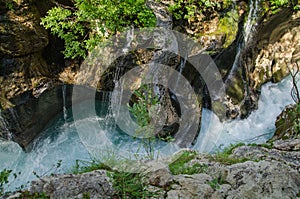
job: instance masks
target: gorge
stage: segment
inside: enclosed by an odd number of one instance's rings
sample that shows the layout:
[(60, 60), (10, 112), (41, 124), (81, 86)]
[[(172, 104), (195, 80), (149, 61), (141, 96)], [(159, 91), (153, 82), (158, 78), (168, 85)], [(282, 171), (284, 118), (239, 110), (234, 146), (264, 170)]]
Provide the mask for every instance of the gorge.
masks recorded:
[[(291, 94), (292, 80), (289, 75), (291, 66), (299, 64), (300, 39), (299, 34), (300, 14), (298, 1), (292, 8), (288, 6), (272, 10), (271, 4), (259, 0), (239, 1), (230, 2), (218, 1), (202, 13), (195, 10), (191, 18), (176, 18), (173, 12), (185, 11), (185, 1), (174, 11), (168, 7), (175, 3), (171, 1), (146, 1), (146, 5), (153, 11), (157, 21), (155, 31), (137, 31), (132, 29), (119, 33), (109, 40), (118, 44), (118, 48), (97, 48), (88, 55), (86, 59), (64, 59), (60, 53), (63, 41), (48, 33), (40, 24), (40, 18), (46, 16), (46, 11), (57, 5), (67, 8), (74, 5), (74, 1), (41, 1), (10, 1), (14, 9), (9, 8), (8, 3), (1, 0), (0, 6), (1, 54), (0, 78), (1, 86), (0, 101), (1, 105), (0, 130), (0, 171), (7, 168), (19, 175), (16, 180), (12, 175), (4, 188), (9, 191), (14, 191), (23, 185), (27, 187), (38, 176), (49, 176), (54, 173), (70, 173), (76, 163), (82, 166), (95, 159), (102, 160), (113, 154), (115, 159), (136, 159), (147, 160), (149, 156), (162, 158), (162, 162), (185, 147), (205, 154), (212, 154), (222, 150), (232, 144), (264, 144), (274, 136), (276, 117), (290, 104), (294, 104)], [(168, 142), (155, 138), (149, 151), (143, 139), (133, 138), (137, 129), (129, 120), (133, 115), (115, 117), (121, 111), (138, 102), (137, 94), (132, 94), (142, 86), (151, 82), (154, 86), (154, 91), (162, 103), (155, 107), (156, 114), (149, 115), (155, 118), (154, 129), (161, 129), (156, 135), (161, 136), (170, 135), (172, 139)], [(286, 171), (296, 172), (295, 177), (290, 179), (290, 183), (295, 185), (289, 196), (294, 197), (300, 193), (299, 165), (287, 167)], [(167, 191), (164, 198), (170, 198), (183, 194), (175, 187)], [(241, 186), (231, 182), (228, 176), (227, 181), (231, 186), (229, 195), (233, 195), (234, 186)], [(271, 160), (267, 159), (257, 163), (260, 169), (261, 164), (272, 165)], [(298, 144), (299, 138), (299, 133), (290, 139)], [(291, 152), (296, 159), (299, 155), (299, 148)], [(239, 150), (246, 150), (248, 146), (236, 150), (233, 156), (239, 156)], [(225, 168), (207, 173), (212, 176), (220, 171)], [(129, 95), (128, 104), (121, 97)], [(108, 163), (109, 168), (117, 167), (114, 163)], [(256, 169), (256, 161), (240, 164), (253, 164)], [(287, 163), (293, 165), (293, 160), (287, 158)], [(209, 190), (211, 195), (219, 190), (212, 187), (215, 192)], [(130, 123), (123, 129), (122, 125), (126, 122)], [(123, 79), (128, 73), (130, 80)], [(213, 67), (217, 68), (217, 73), (213, 73)], [(194, 161), (202, 161), (202, 156)], [(42, 192), (49, 192), (45, 189), (41, 188)], [(40, 190), (33, 184), (33, 189)], [(162, 66), (168, 66), (167, 70)]]

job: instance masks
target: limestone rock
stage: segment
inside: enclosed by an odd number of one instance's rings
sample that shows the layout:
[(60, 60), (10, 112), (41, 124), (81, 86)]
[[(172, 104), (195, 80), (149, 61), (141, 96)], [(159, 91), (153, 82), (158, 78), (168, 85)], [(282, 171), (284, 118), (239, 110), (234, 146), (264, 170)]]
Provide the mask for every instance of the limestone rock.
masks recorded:
[(271, 139), (270, 141), (273, 141), (283, 139), (299, 139), (300, 137), (300, 131), (298, 127), (297, 128), (297, 123), (299, 126), (300, 120), (300, 107), (299, 103), (294, 105), (288, 105), (277, 118), (276, 122), (275, 123), (276, 129), (274, 135)]
[(286, 140), (277, 140), (273, 142), (273, 148), (280, 150), (287, 151), (300, 151), (300, 139), (290, 139)]
[(286, 165), (282, 163), (274, 161), (262, 161), (258, 162), (247, 162), (233, 165), (228, 168), (228, 174), (225, 180), (232, 185), (232, 189), (228, 193), (228, 198), (272, 198), (276, 199), (287, 198), (294, 198), (299, 193), (300, 185), (300, 177), (297, 171), (292, 169)]
[(112, 187), (112, 184), (106, 174), (106, 171), (98, 170), (87, 173), (75, 175), (70, 174), (68, 175), (57, 176), (43, 178), (34, 182), (33, 180), (30, 190), (33, 193), (44, 193), (52, 198), (69, 198), (75, 199), (84, 198), (84, 195), (89, 195), (91, 198), (96, 199), (100, 198), (107, 199), (112, 198), (114, 191)]
[(157, 187), (164, 188), (170, 185), (173, 180), (173, 176), (171, 174), (167, 165), (160, 163), (156, 161), (151, 161), (146, 163), (146, 169), (141, 171), (141, 173), (144, 173), (149, 182), (150, 185)]
[[(202, 154), (197, 154), (188, 164), (202, 163), (208, 167), (200, 173), (196, 173), (189, 175), (183, 174), (171, 175), (166, 163), (172, 162), (173, 156), (169, 158), (158, 161), (140, 161), (130, 164), (126, 171), (140, 174), (144, 179), (143, 183), (148, 191), (152, 191), (158, 194), (155, 198), (168, 199), (178, 198), (197, 199), (207, 198), (216, 199), (228, 198), (232, 199), (245, 198), (273, 198), (277, 199), (286, 198), (296, 198), (300, 192), (300, 172), (296, 169), (299, 159), (299, 154), (293, 157), (295, 162), (291, 161), (293, 155), (286, 152), (275, 149), (267, 149), (259, 146), (255, 147), (242, 146), (235, 149), (230, 158), (252, 158), (256, 161), (249, 161), (228, 165), (217, 162), (210, 155)], [(83, 194), (88, 194), (92, 198), (112, 198), (114, 195), (114, 190), (110, 181), (105, 171), (101, 170), (80, 174), (56, 175), (39, 179), (33, 182), (30, 189), (31, 193), (40, 193), (44, 192), (52, 198), (83, 198)], [(114, 168), (117, 170), (123, 169), (124, 167)]]
[(194, 198), (208, 198), (212, 195), (213, 191), (213, 189), (207, 184), (211, 179), (211, 177), (205, 174), (196, 174), (191, 176), (185, 175), (179, 175), (174, 177), (175, 184), (171, 186), (171, 190), (167, 194), (167, 199), (180, 198), (185, 198), (189, 199)]
[(18, 57), (30, 54), (41, 51), (48, 43), (48, 37), (47, 33), (43, 27), (39, 23), (40, 16), (37, 8), (32, 5), (23, 4), (19, 5), (12, 1), (11, 6), (18, 7), (17, 11), (14, 11), (15, 8), (6, 12), (0, 16), (0, 54), (7, 56), (14, 57)]
[[(284, 151), (276, 149), (270, 149), (262, 147), (246, 146), (242, 146), (244, 147), (239, 147), (235, 149), (232, 155), (233, 157), (244, 158), (248, 158), (254, 160), (270, 160), (268, 161), (275, 160), (281, 162), (287, 165), (300, 171), (300, 151)], [(290, 144), (292, 144), (291, 141)], [(288, 148), (287, 145), (286, 148)]]

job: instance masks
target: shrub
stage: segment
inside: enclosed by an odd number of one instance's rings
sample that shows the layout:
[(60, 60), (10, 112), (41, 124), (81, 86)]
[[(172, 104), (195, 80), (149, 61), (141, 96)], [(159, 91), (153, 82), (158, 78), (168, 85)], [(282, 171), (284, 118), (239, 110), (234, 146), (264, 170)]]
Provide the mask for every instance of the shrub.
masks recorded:
[(3, 195), (4, 191), (4, 185), (8, 183), (9, 182), (8, 179), (12, 171), (13, 170), (9, 170), (5, 169), (1, 171), (0, 174), (0, 196)]
[(41, 23), (46, 29), (50, 29), (51, 33), (57, 36), (65, 41), (65, 47), (64, 54), (66, 58), (86, 57), (87, 51), (94, 49), (93, 48), (97, 45), (111, 35), (124, 30), (124, 27), (134, 26), (135, 27), (146, 27), (155, 26), (156, 19), (152, 11), (146, 7), (145, 0), (122, 0), (124, 1), (114, 0), (109, 1), (103, 0), (74, 0), (75, 2), (74, 6), (70, 7), (58, 4), (58, 6), (49, 10), (46, 16), (42, 19)]

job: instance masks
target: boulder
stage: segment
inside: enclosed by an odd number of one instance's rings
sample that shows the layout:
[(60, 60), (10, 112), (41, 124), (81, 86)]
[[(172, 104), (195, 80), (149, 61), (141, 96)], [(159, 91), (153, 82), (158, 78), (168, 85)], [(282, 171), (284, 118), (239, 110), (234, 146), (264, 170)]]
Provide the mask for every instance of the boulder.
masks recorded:
[(43, 193), (52, 198), (68, 198), (72, 199), (79, 198), (85, 198), (89, 196), (88, 198), (95, 199), (101, 198), (106, 199), (113, 198), (114, 192), (110, 178), (107, 175), (106, 171), (101, 170), (98, 170), (86, 173), (74, 175), (74, 174), (61, 175), (57, 175), (43, 178), (39, 180), (33, 181), (30, 188), (30, 192), (35, 193)]

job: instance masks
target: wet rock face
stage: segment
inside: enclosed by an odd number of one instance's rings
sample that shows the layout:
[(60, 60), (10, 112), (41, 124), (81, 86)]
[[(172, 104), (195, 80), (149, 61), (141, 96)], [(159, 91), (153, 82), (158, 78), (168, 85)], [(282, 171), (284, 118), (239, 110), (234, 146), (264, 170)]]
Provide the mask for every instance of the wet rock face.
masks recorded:
[(0, 28), (1, 32), (0, 39), (0, 55), (7, 57), (18, 57), (23, 56), (37, 52), (41, 51), (48, 43), (48, 37), (47, 33), (44, 28), (40, 26), (39, 21), (40, 17), (38, 9), (35, 6), (24, 3), (19, 5), (13, 1), (6, 1), (6, 9), (3, 9), (3, 5), (2, 7), (0, 19)]
[[(250, 73), (251, 86), (255, 89), (259, 89), (262, 84), (268, 81), (277, 82), (281, 80), (289, 74), (289, 68), (292, 68), (293, 63), (299, 61), (300, 49), (300, 38), (299, 34), (300, 28), (299, 26), (300, 22), (300, 11), (292, 15), (287, 11), (283, 11), (275, 16), (267, 23), (262, 28), (263, 30), (268, 28), (270, 30), (264, 33), (260, 32), (258, 33), (259, 41), (256, 45), (261, 48), (257, 56), (254, 60), (255, 64), (253, 68)], [(281, 21), (284, 14), (284, 19), (288, 16), (286, 20), (278, 24)], [(271, 22), (276, 20), (276, 25)], [(270, 38), (266, 39), (267, 35)], [(281, 18), (281, 20), (277, 19)]]
[(227, 98), (225, 101), (227, 105), (228, 116), (231, 118), (241, 117), (243, 118), (248, 116), (252, 110), (256, 109), (261, 86), (268, 81), (278, 82), (288, 75), (290, 73), (289, 69), (299, 60), (299, 54), (300, 50), (299, 45), (299, 33), (300, 12), (293, 13), (291, 10), (284, 9), (277, 14), (265, 20), (257, 26), (249, 43), (244, 50), (242, 50), (237, 70), (230, 76), (225, 79), (227, 87)]
[(300, 121), (300, 107), (299, 102), (298, 104), (292, 105), (287, 106), (283, 112), (278, 116), (276, 121), (275, 123), (276, 129), (274, 135), (270, 141), (291, 139), (300, 138), (300, 131), (299, 127)]
[(16, 106), (12, 108), (7, 109), (2, 112), (2, 116), (4, 117), (7, 124), (7, 127), (12, 134), (13, 135), (12, 139), (25, 149), (39, 134), (45, 127), (49, 121), (50, 121), (59, 113), (63, 110), (62, 91), (62, 87), (57, 87), (42, 94), (39, 98), (35, 98), (30, 92), (23, 93), (23, 95), (15, 99)]
[(67, 108), (78, 103), (83, 101), (87, 99), (91, 99), (92, 95), (96, 100), (104, 101), (102, 100), (107, 100), (105, 93), (101, 92), (97, 92), (93, 89), (90, 89), (85, 87), (77, 86), (76, 90), (80, 93), (75, 96), (72, 95), (74, 86), (69, 85), (65, 85), (65, 89), (63, 86), (59, 86), (49, 85), (49, 87), (40, 87), (42, 94), (38, 98), (34, 97), (31, 92), (27, 92), (18, 97), (13, 99), (12, 102), (16, 105), (12, 108), (6, 109), (2, 111), (1, 115), (5, 118), (5, 123), (0, 121), (0, 129), (7, 129), (12, 135), (12, 140), (19, 144), (25, 151), (30, 149), (30, 144), (40, 133), (47, 125), (50, 121), (63, 111), (64, 106)]
[(0, 99), (1, 107), (6, 108), (13, 106), (8, 100), (30, 90), (33, 90), (46, 79), (45, 75), (49, 77), (49, 68), (42, 55), (42, 52), (48, 44), (48, 34), (42, 26), (40, 26), (40, 14), (38, 9), (32, 2), (26, 1), (16, 1), (9, 0), (0, 2), (0, 83), (1, 81)]

